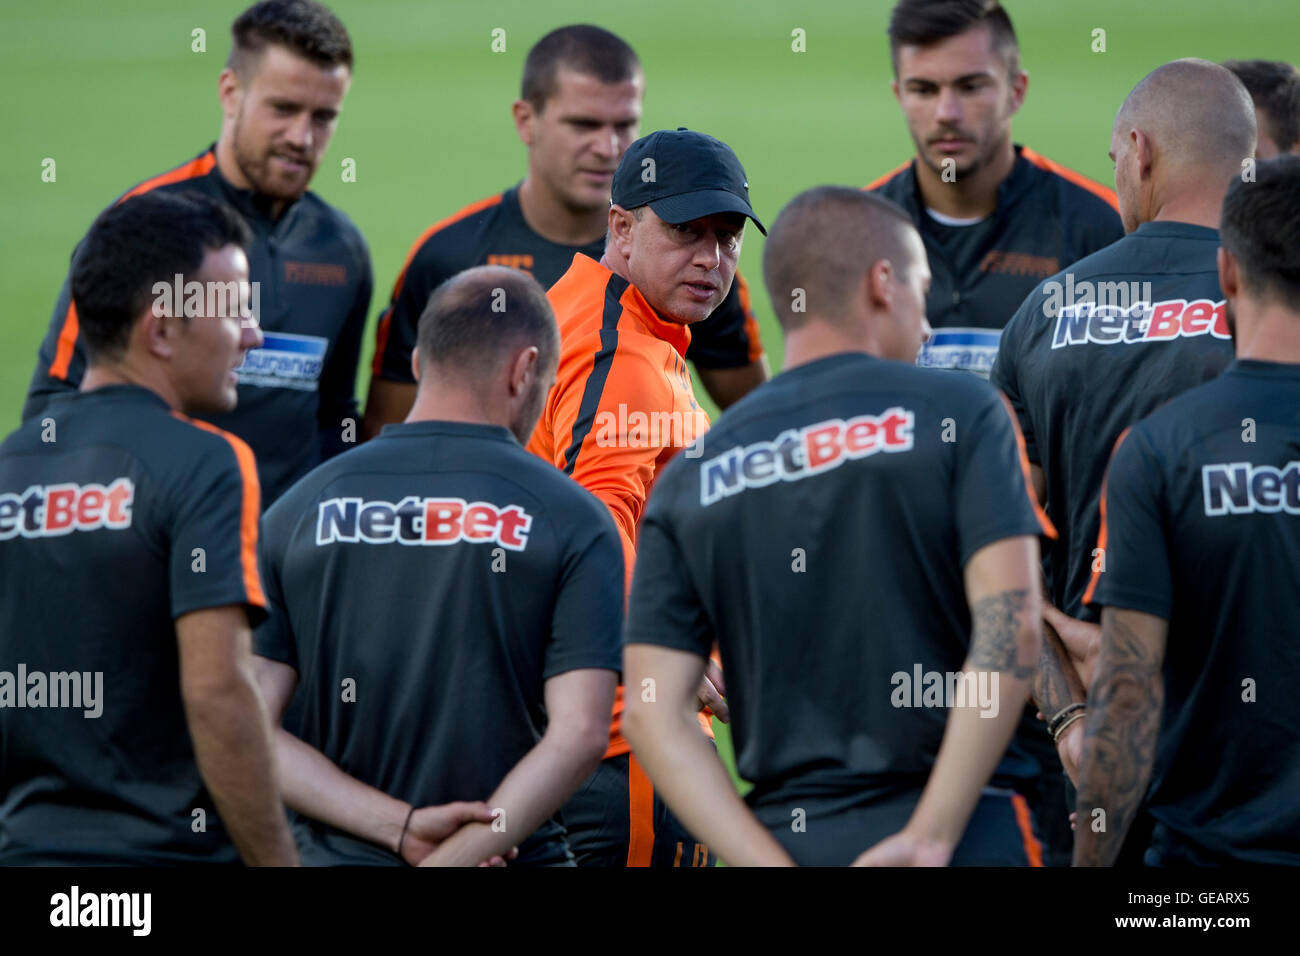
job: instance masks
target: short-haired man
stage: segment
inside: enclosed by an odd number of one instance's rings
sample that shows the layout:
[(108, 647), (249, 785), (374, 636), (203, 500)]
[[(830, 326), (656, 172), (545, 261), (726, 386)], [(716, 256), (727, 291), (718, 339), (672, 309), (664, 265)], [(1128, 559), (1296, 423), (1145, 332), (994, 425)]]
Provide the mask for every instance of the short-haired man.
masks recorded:
[[(277, 732), (287, 803), (303, 816), (305, 862), (333, 864), (480, 863), (519, 845), (521, 865), (567, 865), (571, 859), (555, 812), (597, 766), (604, 748), (619, 663), (623, 573), (617, 532), (606, 509), (587, 492), (523, 449), (554, 379), (560, 341), (552, 310), (535, 279), (499, 265), (468, 270), (439, 288), (422, 316), (413, 369), (421, 385), (408, 420), (314, 470), (266, 513), (263, 558), (271, 618), (256, 633), (261, 683), (274, 717), (279, 718), (298, 684), (304, 715), (299, 735)], [(431, 805), (486, 800), (486, 819), (471, 806)], [(465, 821), (448, 840), (447, 821), (456, 812)]]
[[(1111, 450), (1123, 430), (1177, 395), (1220, 374), (1233, 355), (1216, 264), (1219, 212), (1226, 190), (1255, 149), (1254, 107), (1241, 83), (1225, 67), (1188, 58), (1156, 68), (1135, 87), (1118, 111), (1109, 145), (1127, 237), (1111, 247), (1086, 258), (1039, 286), (1025, 301), (1004, 331), (991, 381), (1006, 393), (1020, 418), (1038, 495), (1060, 534), (1046, 554), (1048, 621), (1072, 652), (1083, 657), (1097, 638), (1096, 615), (1082, 600), (1092, 571), (1106, 562), (1105, 550), (1096, 550), (1101, 486)], [(1067, 723), (1082, 703), (1086, 684), (1073, 681), (1049, 633), (1034, 695), (1056, 736), (1066, 770), (1072, 774), (1082, 739), (1082, 721)]]
[[(412, 404), (415, 387), (409, 368), (417, 321), (432, 290), (460, 270), (482, 264), (505, 264), (526, 270), (548, 289), (568, 270), (576, 253), (599, 260), (604, 250), (612, 176), (624, 151), (637, 138), (645, 83), (639, 57), (621, 37), (593, 25), (569, 25), (549, 32), (530, 49), (525, 62), (520, 97), (512, 104), (516, 131), (528, 150), (528, 173), (519, 185), (471, 204), (427, 229), (413, 245), (376, 331), (376, 348), (366, 409), (366, 433), (375, 434), (383, 424), (400, 420)], [(714, 402), (725, 408), (767, 378), (766, 360), (744, 280), (739, 275), (723, 302), (706, 320), (695, 325), (687, 355)]]
[[(1012, 140), (1012, 120), (1029, 88), (1013, 24), (1004, 7), (991, 0), (900, 0), (892, 9), (888, 31), (895, 92), (916, 150), (914, 159), (867, 186), (903, 206), (923, 238), (933, 278), (927, 300), (927, 316), (934, 332), (917, 359), (922, 366), (970, 370), (987, 377), (994, 361), (1003, 327), (1040, 280), (1119, 239), (1123, 233), (1114, 192)], [(1006, 763), (1020, 775), (1016, 786), (1029, 797), (1050, 866), (1068, 864), (1071, 841), (1062, 768), (1043, 729), (1028, 709)]]
[(1101, 608), (1102, 640), (1091, 689), (1079, 787), (1075, 864), (1102, 865), (1114, 862), (1140, 803), (1156, 821), (1145, 862), (1150, 865), (1300, 864), (1300, 694), (1300, 645), (1294, 639), (1300, 604), (1296, 583), (1300, 559), (1300, 298), (1300, 156), (1260, 162), (1253, 178), (1234, 180), (1223, 202), (1218, 268), (1226, 324), (1234, 334), (1236, 360), (1215, 381), (1187, 391), (1126, 431), (1108, 467), (1101, 538), (1108, 562), (1094, 576), (1086, 599)]
[(1232, 60), (1222, 63), (1241, 80), (1251, 97), (1256, 109), (1258, 136), (1256, 158), (1261, 160), (1296, 152), (1300, 149), (1300, 73), (1295, 66), (1287, 62), (1258, 60)]
[[(685, 359), (694, 326), (716, 311), (731, 289), (748, 217), (762, 230), (749, 201), (747, 176), (728, 145), (703, 133), (680, 129), (655, 132), (634, 142), (623, 155), (612, 180), (606, 248), (599, 262), (581, 253), (548, 294), (556, 312), (562, 340), (558, 379), (527, 447), (571, 476), (607, 505), (618, 526), (629, 579), (636, 552), (637, 526), (660, 468), (707, 429), (707, 416), (696, 401)], [(563, 813), (581, 865), (708, 865), (708, 847), (691, 839), (657, 799), (619, 730), (624, 692), (619, 688), (608, 749), (600, 771)], [(716, 668), (700, 687), (704, 704), (721, 706)]]
[(276, 783), (269, 721), (251, 672), (250, 623), (265, 615), (257, 564), (258, 485), (251, 452), (241, 440), (186, 415), (229, 412), (238, 400), (233, 369), (262, 339), (249, 315), (227, 301), (219, 311), (199, 302), (183, 311), (157, 305), (153, 285), (179, 275), (202, 286), (248, 283), (247, 228), (233, 210), (206, 198), (155, 193), (112, 207), (95, 221), (74, 258), (70, 282), (88, 362), (80, 390), (55, 397), (43, 418), (29, 419), (0, 446), (0, 574), (7, 592), (0, 606), (0, 864), (165, 865), (197, 862), (292, 865), (297, 858)]
[[(779, 215), (764, 249), (764, 278), (785, 334), (786, 370), (722, 417), (698, 445), (699, 456), (674, 460), (659, 481), (646, 512), (629, 607), (624, 673), (628, 687), (653, 686), (655, 694), (627, 696), (625, 728), (636, 755), (676, 815), (729, 864), (843, 865), (852, 862), (1005, 865), (1039, 862), (1024, 798), (1007, 790), (983, 790), (1019, 721), (1039, 645), (1038, 535), (1051, 530), (1033, 501), (1013, 419), (1001, 396), (979, 378), (916, 368), (911, 364), (928, 331), (923, 310), (929, 273), (922, 241), (902, 210), (881, 197), (844, 187), (818, 187), (795, 198)], [(720, 763), (692, 727), (693, 694), (715, 640), (726, 671), (739, 773), (754, 784), (745, 808)], [(795, 288), (805, 290), (806, 312), (792, 307)]]
[[(265, 0), (244, 11), (232, 24), (232, 48), (217, 85), (223, 116), (219, 141), (189, 162), (133, 187), (121, 199), (151, 191), (196, 191), (232, 205), (254, 232), (249, 251), (252, 309), (263, 330), (264, 343), (250, 351), (239, 371), (239, 407), (231, 412), (202, 416), (246, 441), (255, 454), (265, 505), (324, 458), (340, 451), (357, 426), (355, 375), (372, 287), (371, 263), (365, 241), (350, 220), (307, 189), (331, 139), (352, 74), (352, 50), (346, 29), (328, 9), (310, 0)], [(65, 282), (40, 352), (23, 411), (23, 420), (42, 414), (53, 396), (76, 389), (84, 373), (85, 357), (78, 312)], [(189, 290), (168, 290), (174, 299), (183, 300)]]
[(924, 240), (933, 276), (926, 309), (934, 333), (917, 360), (924, 366), (970, 369), (986, 377), (995, 357), (1000, 330), (1035, 285), (1061, 268), (1119, 239), (1123, 235), (1114, 192), (1012, 140), (1011, 120), (1024, 101), (1029, 82), (1008, 13), (994, 0), (900, 0), (892, 10), (889, 29), (894, 91), (917, 151), (914, 159), (867, 186), (895, 201), (907, 211)]

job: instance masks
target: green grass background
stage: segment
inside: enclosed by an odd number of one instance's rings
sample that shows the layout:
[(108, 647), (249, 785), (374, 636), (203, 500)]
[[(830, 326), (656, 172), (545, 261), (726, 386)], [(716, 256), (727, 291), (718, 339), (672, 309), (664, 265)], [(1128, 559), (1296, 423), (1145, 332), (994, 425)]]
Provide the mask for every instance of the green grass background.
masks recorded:
[[(622, 35), (637, 49), (648, 73), (643, 132), (682, 125), (715, 134), (733, 146), (747, 169), (755, 209), (769, 222), (793, 194), (819, 183), (862, 185), (908, 158), (912, 145), (889, 89), (888, 0), (663, 0), (611, 3), (597, 16), (591, 3), (572, 0), (340, 0), (332, 5), (350, 30), (358, 63), (337, 133), (312, 187), (351, 216), (370, 242), (377, 282), (372, 324), (413, 240), (429, 223), (521, 179), (525, 160), (509, 114), (527, 49), (543, 32), (569, 22), (596, 22)], [(17, 425), (21, 404), (72, 248), (97, 212), (125, 188), (188, 159), (217, 137), (220, 119), (214, 84), (228, 49), (228, 26), (246, 2), (157, 0), (22, 2), (0, 2), (0, 89), (4, 89), (0, 181), (0, 434)], [(1295, 56), (1295, 0), (1226, 3), (1221, 0), (1094, 0), (1086, 4), (1056, 0), (1008, 0), (1030, 79), (1028, 97), (1013, 126), (1017, 140), (1104, 183), (1112, 179), (1106, 154), (1113, 112), (1138, 79), (1161, 63), (1183, 56), (1287, 59)], [(742, 254), (773, 368), (780, 369), (782, 346), (761, 285), (762, 236), (750, 230)], [(369, 334), (357, 391), (365, 393), (372, 340)], [(356, 160), (357, 182), (341, 182), (342, 159)], [(206, 30), (207, 52), (191, 52), (192, 30)], [(42, 159), (57, 162), (57, 181), (41, 182)], [(491, 52), (493, 29), (506, 30), (506, 52)], [(806, 52), (792, 53), (792, 29), (805, 30)], [(1106, 53), (1091, 52), (1095, 28), (1106, 30)]]

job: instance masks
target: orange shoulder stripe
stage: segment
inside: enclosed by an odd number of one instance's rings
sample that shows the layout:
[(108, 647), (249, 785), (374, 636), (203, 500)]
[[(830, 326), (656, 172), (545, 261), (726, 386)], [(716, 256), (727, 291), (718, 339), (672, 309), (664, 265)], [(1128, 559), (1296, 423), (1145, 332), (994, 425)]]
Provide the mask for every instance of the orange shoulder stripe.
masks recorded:
[(1028, 147), (1022, 147), (1021, 155), (1035, 166), (1053, 173), (1090, 192), (1107, 202), (1115, 211), (1119, 212), (1118, 200), (1114, 191), (1086, 177), (1081, 174), (1043, 156)]
[(51, 377), (66, 380), (71, 360), (75, 352), (75, 347), (79, 332), (79, 321), (75, 305), (70, 301), (57, 342), (55, 358), (47, 374)]
[(265, 608), (267, 603), (260, 581), (257, 560), (258, 524), (260, 513), (260, 487), (257, 475), (254, 455), (250, 447), (240, 438), (204, 421), (191, 418), (179, 412), (173, 411), (173, 415), (180, 420), (221, 437), (230, 445), (235, 454), (243, 485), (241, 505), (240, 540), (240, 558), (247, 603)]
[[(1109, 474), (1109, 462), (1103, 481), (1099, 503), (1101, 524), (1097, 544), (1097, 548), (1101, 550), (1104, 564), (1105, 550), (1108, 542), (1107, 493)], [(1093, 570), (1088, 586), (1082, 599), (1083, 604), (1087, 605), (1091, 603), (1096, 588), (1099, 583), (1101, 570)], [(1121, 433), (1112, 450), (1111, 461), (1131, 430), (1130, 425)]]
[(1054, 540), (1058, 537), (1058, 533), (1050, 519), (1043, 510), (1033, 486), (1030, 463), (1027, 456), (1026, 443), (1015, 412), (1005, 394), (998, 390), (998, 395), (1006, 409), (1012, 425), (1017, 445), (1018, 454), (1027, 494), (1044, 535)]
[[(209, 173), (215, 165), (215, 153), (211, 151), (170, 171), (151, 178), (134, 187), (118, 200), (119, 204), (130, 198), (167, 184), (200, 177)], [(49, 377), (66, 380), (79, 332), (79, 322), (74, 303), (70, 303), (63, 322), (57, 342), (55, 357), (48, 372)]]
[(881, 176), (867, 185), (862, 187), (863, 191), (871, 191), (883, 185), (908, 168), (911, 164), (912, 160), (909, 159), (898, 167)]
[(739, 302), (745, 317), (745, 332), (748, 339), (748, 357), (751, 364), (755, 363), (761, 360), (764, 354), (764, 349), (761, 339), (759, 326), (753, 311), (748, 284), (738, 270), (733, 278), (737, 286)]
[(144, 181), (130, 190), (119, 199), (118, 203), (165, 185), (207, 175), (216, 166), (215, 151), (210, 151), (172, 170)]
[(412, 260), (426, 241), (436, 233), (480, 211), (499, 204), (502, 200), (504, 193), (500, 193), (470, 204), (451, 215), (435, 223), (424, 231), (411, 246), (393, 289), (392, 298), (396, 299), (402, 288), (407, 271)]

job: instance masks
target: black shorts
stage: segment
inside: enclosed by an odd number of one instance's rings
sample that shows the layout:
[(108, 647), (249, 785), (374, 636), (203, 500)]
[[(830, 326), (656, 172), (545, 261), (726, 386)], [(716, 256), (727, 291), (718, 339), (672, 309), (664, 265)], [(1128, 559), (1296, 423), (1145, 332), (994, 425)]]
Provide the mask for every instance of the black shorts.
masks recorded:
[[(903, 829), (920, 798), (919, 792), (907, 796), (873, 801), (861, 806), (846, 806), (846, 801), (815, 798), (782, 800), (769, 798), (755, 811), (769, 831), (800, 866), (844, 866), (852, 863), (859, 855), (877, 843)], [(965, 832), (949, 864), (955, 866), (1043, 866), (1042, 848), (1034, 832), (1032, 813), (1024, 797), (1012, 791), (986, 788), (976, 805)]]
[(561, 811), (569, 845), (578, 866), (613, 867), (640, 866), (666, 867), (713, 866), (716, 860), (705, 845), (696, 841), (675, 818), (654, 791), (648, 777), (630, 754), (606, 759)]

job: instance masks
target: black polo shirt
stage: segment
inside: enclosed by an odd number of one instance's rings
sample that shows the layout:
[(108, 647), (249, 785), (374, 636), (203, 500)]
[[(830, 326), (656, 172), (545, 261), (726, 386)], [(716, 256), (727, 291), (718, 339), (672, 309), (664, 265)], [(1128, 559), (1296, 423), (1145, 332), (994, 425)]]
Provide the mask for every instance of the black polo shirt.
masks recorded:
[[(546, 725), (543, 684), (550, 677), (579, 668), (621, 669), (620, 634), (623, 612), (623, 559), (614, 521), (601, 503), (560, 471), (525, 451), (506, 429), (493, 426), (429, 421), (388, 426), (377, 438), (326, 463), (285, 494), (265, 515), (262, 559), (271, 615), (255, 636), (256, 651), (297, 669), (302, 722), (294, 731), (348, 773), (392, 796), (420, 806), (486, 798), (541, 737)], [(314, 820), (299, 823), (304, 863), (399, 864), (396, 855)], [(520, 846), (520, 863), (566, 858), (563, 828), (554, 818)]]
[(1045, 556), (1053, 603), (1070, 616), (1096, 619), (1081, 601), (1093, 567), (1102, 556), (1094, 553), (1099, 525), (1098, 503), (1105, 469), (1115, 442), (1123, 430), (1177, 395), (1218, 375), (1234, 355), (1224, 315), (1216, 262), (1218, 230), (1177, 222), (1148, 222), (1112, 246), (1081, 261), (1039, 286), (1026, 300), (1004, 331), (991, 381), (1006, 393), (1018, 414), (1030, 461), (1041, 464), (1047, 483), (1047, 510), (1060, 534)]
[[(243, 215), (255, 237), (247, 255), (256, 292), (253, 302), (265, 339), (263, 346), (248, 353), (239, 373), (239, 404), (232, 413), (202, 417), (242, 438), (254, 450), (266, 505), (319, 462), (344, 448), (345, 420), (352, 419), (354, 435), (359, 422), (355, 390), (356, 368), (373, 285), (369, 251), (361, 234), (347, 216), (308, 191), (273, 221), (268, 198), (232, 186), (216, 168), (215, 145), (184, 165), (138, 185), (117, 200), (155, 189), (198, 192), (231, 205)], [(42, 345), (23, 411), (23, 420), (41, 415), (53, 395), (77, 389), (84, 373), (85, 360), (66, 278)]]
[(989, 217), (970, 225), (944, 225), (927, 212), (920, 195), (913, 160), (867, 187), (899, 204), (909, 214), (924, 240), (932, 276), (926, 314), (934, 333), (917, 358), (922, 366), (968, 369), (987, 377), (997, 350), (999, 332), (1038, 283), (1068, 265), (1122, 238), (1123, 229), (1114, 192), (1024, 146), (1016, 145), (1017, 158), (1008, 177), (998, 186), (996, 210)]
[(240, 861), (198, 771), (181, 697), (175, 619), (192, 611), (243, 604), (255, 623), (265, 614), (256, 560), (258, 489), (252, 454), (241, 440), (172, 412), (159, 396), (144, 388), (122, 385), (54, 396), (46, 409), (55, 426), (30, 419), (0, 445), (0, 577), (7, 593), (0, 603), (0, 865), (24, 863), (144, 865)]
[[(949, 714), (944, 699), (925, 696), (930, 674), (959, 672), (969, 649), (971, 622), (962, 571), (972, 554), (1001, 539), (1047, 531), (1032, 503), (1012, 417), (1002, 398), (983, 381), (847, 352), (787, 370), (728, 410), (698, 443), (698, 456), (679, 455), (660, 476), (642, 521), (625, 641), (663, 646), (705, 656), (719, 642), (739, 774), (756, 785), (747, 798), (766, 824), (789, 827), (791, 807), (807, 797), (857, 802), (919, 796), (934, 762)], [(1021, 698), (995, 705), (1023, 709)]]
[(1169, 629), (1163, 665), (1164, 704), (1146, 808), (1157, 822), (1147, 863), (1256, 863), (1300, 865), (1300, 659), (1296, 628), (1300, 617), (1300, 365), (1239, 360), (1214, 381), (1186, 392), (1131, 428), (1116, 450), (1106, 479), (1105, 518), (1099, 543), (1108, 558), (1087, 596), (1093, 604), (1135, 610), (1165, 619)]
[[(605, 237), (588, 244), (575, 246), (556, 243), (536, 233), (523, 218), (516, 187), (474, 203), (429, 228), (415, 243), (394, 287), (390, 303), (379, 319), (372, 373), (381, 379), (414, 384), (411, 368), (419, 318), (436, 286), (463, 270), (480, 265), (504, 265), (530, 272), (546, 290), (556, 283), (579, 253), (599, 261), (604, 254)], [(693, 324), (687, 358), (700, 368), (739, 368), (759, 360), (764, 354), (745, 281), (738, 272), (725, 300), (707, 319)]]

